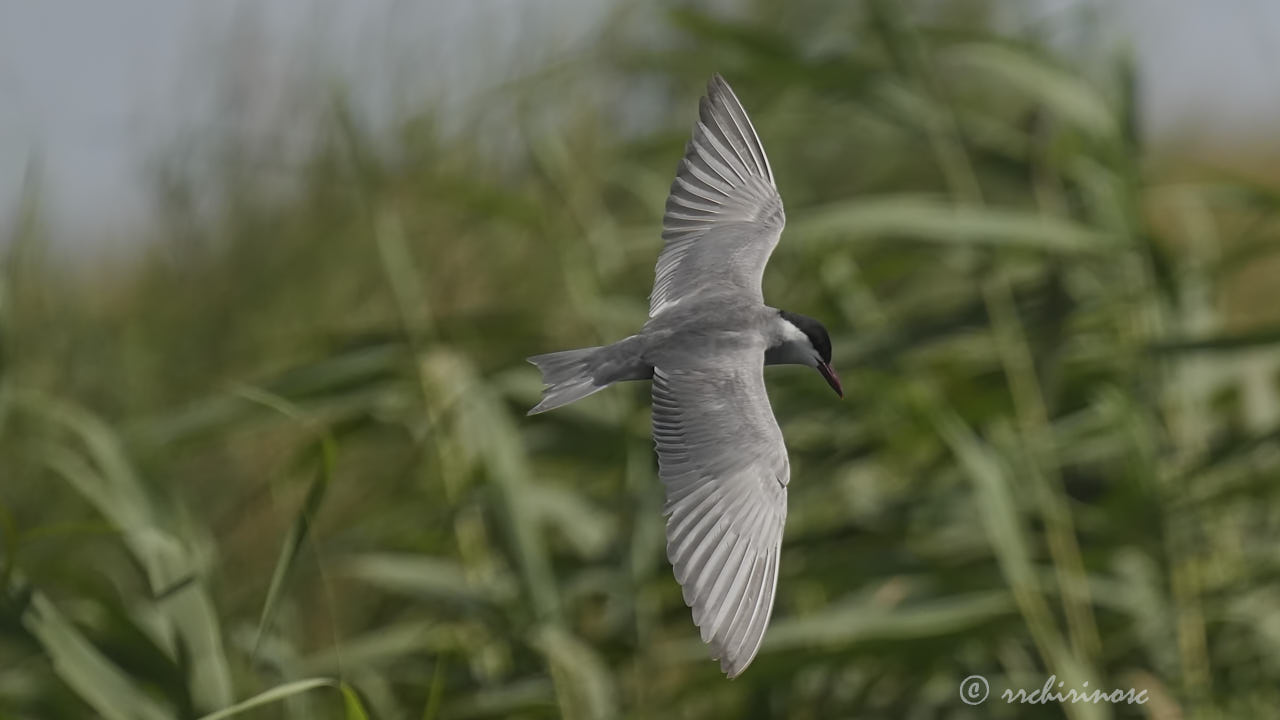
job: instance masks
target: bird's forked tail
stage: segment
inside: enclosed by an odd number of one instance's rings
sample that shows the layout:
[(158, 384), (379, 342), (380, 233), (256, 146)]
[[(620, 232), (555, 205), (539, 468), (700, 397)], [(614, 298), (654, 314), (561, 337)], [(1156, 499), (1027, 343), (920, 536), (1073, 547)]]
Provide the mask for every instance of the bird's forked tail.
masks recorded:
[(528, 361), (538, 367), (546, 386), (541, 401), (529, 411), (529, 415), (537, 414), (569, 404), (606, 387), (608, 382), (599, 383), (593, 376), (594, 365), (593, 360), (603, 347), (589, 347), (545, 354), (529, 357)]

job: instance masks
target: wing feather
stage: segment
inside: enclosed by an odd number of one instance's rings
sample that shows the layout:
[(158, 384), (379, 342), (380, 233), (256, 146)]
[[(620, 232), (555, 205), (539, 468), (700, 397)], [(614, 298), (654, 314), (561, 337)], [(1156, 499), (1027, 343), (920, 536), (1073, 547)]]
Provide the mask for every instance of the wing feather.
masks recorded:
[(768, 160), (752, 123), (728, 84), (718, 74), (709, 82), (707, 95), (700, 101), (699, 117), (667, 198), (663, 227), (664, 248), (657, 261), (649, 314), (652, 318), (684, 298), (701, 293), (738, 293), (762, 303), (761, 283), (763, 271), (783, 229), (785, 215)]
[(655, 369), (653, 380), (653, 431), (659, 459), (660, 474), (666, 490), (667, 553), (701, 636), (730, 678), (742, 672), (757, 654), (773, 607), (779, 555), (786, 513), (786, 490), (790, 469), (782, 436), (770, 408), (763, 380), (763, 355), (751, 349), (734, 358), (719, 358), (716, 369)]

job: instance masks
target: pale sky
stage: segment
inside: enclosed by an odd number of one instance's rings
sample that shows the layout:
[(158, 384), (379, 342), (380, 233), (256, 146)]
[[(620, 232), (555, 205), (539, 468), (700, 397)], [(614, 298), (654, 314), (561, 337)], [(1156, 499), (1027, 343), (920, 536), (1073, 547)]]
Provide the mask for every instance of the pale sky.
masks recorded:
[(538, 47), (561, 50), (587, 39), (610, 7), (587, 0), (357, 0), (109, 0), (0, 0), (0, 243), (8, 227), (31, 159), (40, 165), (44, 204), (58, 234), (83, 236), (83, 241), (100, 242), (113, 230), (123, 234), (147, 210), (143, 168), (148, 156), (191, 138), (207, 137), (213, 123), (253, 123), (255, 119), (214, 111), (220, 94), (228, 92), (227, 70), (240, 68), (247, 81), (230, 90), (255, 94), (249, 105), (260, 111), (287, 112), (287, 99), (272, 96), (301, 83), (331, 82), (354, 92), (356, 103), (382, 113), (410, 109), (395, 107), (455, 88), (496, 83), (521, 57), (536, 56)]
[[(450, 87), (494, 82), (537, 47), (564, 48), (586, 39), (607, 13), (608, 3), (589, 0), (225, 0), (0, 0), (0, 232), (9, 226), (28, 162), (38, 158), (48, 211), (64, 234), (103, 239), (105, 226), (122, 232), (146, 210), (142, 168), (148, 154), (200, 133), (208, 122), (229, 120), (211, 110), (219, 88), (211, 87), (228, 60), (252, 68), (252, 92), (273, 94), (298, 79), (357, 79), (358, 101), (385, 111)], [(1115, 34), (1132, 37), (1141, 61), (1146, 120), (1154, 131), (1198, 129), (1208, 136), (1227, 139), (1280, 121), (1280, 0), (1113, 0), (1123, 24)], [(1049, 13), (1080, 5), (1083, 0), (1039, 0)]]

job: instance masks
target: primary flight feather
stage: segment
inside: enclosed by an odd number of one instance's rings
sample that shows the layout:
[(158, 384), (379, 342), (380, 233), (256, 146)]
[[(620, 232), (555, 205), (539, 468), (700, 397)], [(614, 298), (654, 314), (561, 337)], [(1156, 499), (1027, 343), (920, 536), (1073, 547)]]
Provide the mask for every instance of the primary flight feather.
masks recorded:
[(667, 554), (702, 637), (728, 677), (739, 675), (757, 655), (772, 611), (777, 581), (790, 469), (783, 437), (772, 412), (763, 379), (764, 364), (800, 364), (815, 368), (840, 396), (843, 390), (832, 367), (829, 333), (817, 320), (764, 305), (761, 287), (763, 271), (784, 227), (785, 214), (764, 149), (746, 112), (726, 82), (716, 74), (700, 103), (699, 115), (667, 199), (663, 223), (664, 246), (657, 262), (648, 319), (639, 333), (610, 345), (532, 356), (547, 386), (532, 415), (566, 405), (618, 381), (652, 379), (653, 433), (665, 495)]

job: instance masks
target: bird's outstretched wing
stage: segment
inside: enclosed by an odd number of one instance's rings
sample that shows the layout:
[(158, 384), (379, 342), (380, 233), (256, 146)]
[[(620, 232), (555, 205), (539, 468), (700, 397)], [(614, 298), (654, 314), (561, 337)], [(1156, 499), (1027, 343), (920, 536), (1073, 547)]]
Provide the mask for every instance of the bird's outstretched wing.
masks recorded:
[(700, 102), (699, 117), (669, 193), (663, 223), (664, 247), (657, 261), (655, 283), (650, 298), (650, 318), (684, 298), (701, 293), (739, 292), (762, 304), (761, 279), (770, 254), (777, 243), (785, 221), (783, 208), (765, 152), (745, 111), (726, 82), (717, 73), (709, 83), (707, 95)]
[(652, 391), (654, 436), (666, 495), (667, 553), (702, 637), (728, 677), (739, 675), (754, 658), (760, 646), (773, 608), (785, 518), (789, 464), (782, 436), (771, 409), (763, 380), (763, 353), (751, 351), (732, 358), (716, 358), (721, 364), (715, 369), (654, 370)]

